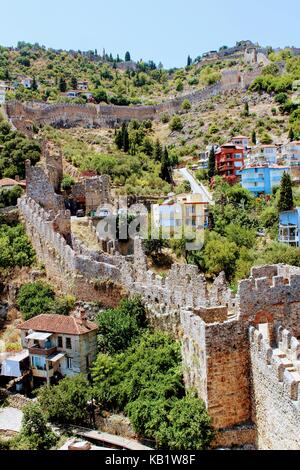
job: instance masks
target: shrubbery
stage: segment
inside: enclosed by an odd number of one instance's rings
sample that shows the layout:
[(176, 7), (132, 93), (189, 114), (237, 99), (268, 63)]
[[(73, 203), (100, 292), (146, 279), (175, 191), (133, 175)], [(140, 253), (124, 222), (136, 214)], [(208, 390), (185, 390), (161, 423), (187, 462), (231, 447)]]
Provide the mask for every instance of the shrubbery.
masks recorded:
[(54, 289), (49, 285), (42, 282), (31, 283), (23, 284), (20, 289), (17, 300), (18, 306), (23, 316), (24, 320), (27, 320), (35, 316), (45, 313), (53, 313), (63, 315), (68, 315), (75, 304), (75, 299), (71, 296), (60, 297), (56, 298)]
[(35, 259), (35, 254), (22, 225), (10, 226), (0, 223), (0, 268), (9, 268), (27, 266), (31, 266)]

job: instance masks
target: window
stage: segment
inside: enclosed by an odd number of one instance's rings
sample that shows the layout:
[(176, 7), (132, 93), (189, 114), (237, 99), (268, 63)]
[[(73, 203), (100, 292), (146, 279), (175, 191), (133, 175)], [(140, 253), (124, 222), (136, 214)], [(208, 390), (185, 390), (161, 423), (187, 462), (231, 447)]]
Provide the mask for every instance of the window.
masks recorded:
[(71, 357), (67, 357), (67, 367), (68, 369), (72, 369), (72, 358)]
[(72, 338), (68, 337), (66, 339), (66, 349), (72, 349), (71, 339)]
[(63, 348), (63, 341), (62, 336), (58, 336), (58, 348)]

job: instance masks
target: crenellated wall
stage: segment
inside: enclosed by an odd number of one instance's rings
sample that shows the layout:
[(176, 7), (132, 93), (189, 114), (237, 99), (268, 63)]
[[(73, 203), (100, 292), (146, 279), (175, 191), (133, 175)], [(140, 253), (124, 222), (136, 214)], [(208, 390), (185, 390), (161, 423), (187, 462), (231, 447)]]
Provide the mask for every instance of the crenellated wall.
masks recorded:
[(6, 113), (12, 124), (18, 129), (26, 133), (30, 133), (33, 129), (33, 125), (37, 126), (50, 125), (61, 128), (67, 128), (79, 126), (88, 128), (99, 127), (115, 127), (119, 125), (123, 122), (127, 122), (133, 119), (142, 120), (152, 120), (159, 119), (162, 113), (174, 114), (180, 110), (182, 102), (187, 99), (193, 104), (200, 103), (214, 96), (231, 91), (245, 89), (260, 73), (259, 69), (251, 72), (240, 72), (236, 70), (224, 72), (221, 80), (217, 83), (211, 86), (169, 100), (156, 105), (148, 106), (126, 106), (104, 105), (92, 105), (94, 104), (81, 105), (69, 103), (55, 104), (48, 104), (40, 102), (36, 102), (24, 103), (9, 101), (5, 104)]
[(198, 394), (206, 403), (215, 427), (225, 433), (254, 421), (257, 431), (257, 447), (261, 449), (300, 449), (299, 390), (300, 378), (300, 344), (299, 339), (300, 311), (300, 268), (283, 265), (254, 267), (249, 279), (240, 282), (236, 298), (231, 298), (227, 306), (181, 309), (180, 322), (182, 330), (182, 352), (186, 387), (196, 390)]
[(260, 449), (271, 450), (300, 450), (300, 342), (280, 325), (274, 331), (275, 341), (271, 344), (268, 337), (258, 328), (250, 327), (249, 334), (249, 341), (250, 345), (253, 400), (253, 417), (257, 430), (257, 444)]

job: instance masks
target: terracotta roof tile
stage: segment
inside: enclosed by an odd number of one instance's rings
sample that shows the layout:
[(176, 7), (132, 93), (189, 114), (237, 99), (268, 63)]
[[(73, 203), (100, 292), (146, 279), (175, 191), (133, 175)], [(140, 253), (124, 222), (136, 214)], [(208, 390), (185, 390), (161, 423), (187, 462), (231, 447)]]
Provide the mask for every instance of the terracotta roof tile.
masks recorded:
[(53, 314), (42, 314), (40, 315), (28, 320), (20, 325), (18, 329), (25, 330), (33, 330), (41, 332), (57, 333), (73, 335), (80, 335), (85, 334), (98, 329), (97, 325), (93, 322), (87, 321), (83, 323), (80, 318), (76, 318), (72, 316), (65, 316)]

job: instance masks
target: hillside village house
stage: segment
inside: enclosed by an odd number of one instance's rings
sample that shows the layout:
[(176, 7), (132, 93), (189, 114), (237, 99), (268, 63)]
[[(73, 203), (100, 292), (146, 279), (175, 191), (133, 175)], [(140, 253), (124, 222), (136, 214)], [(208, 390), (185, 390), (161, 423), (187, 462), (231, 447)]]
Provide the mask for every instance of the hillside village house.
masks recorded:
[(279, 156), (279, 150), (277, 145), (273, 144), (274, 145), (262, 145), (254, 147), (251, 152), (250, 157), (250, 161), (254, 163), (260, 164), (266, 163), (270, 165), (273, 165), (277, 164), (278, 154)]
[(287, 165), (292, 167), (295, 166), (300, 166), (300, 141), (294, 141), (282, 146), (282, 158)]
[(236, 183), (239, 179), (241, 175), (241, 170), (244, 165), (244, 147), (235, 144), (231, 142), (223, 145), (217, 150), (216, 155), (216, 160), (217, 174), (225, 178), (227, 182), (232, 184)]
[(300, 207), (296, 207), (295, 209), (288, 211), (280, 213), (279, 222), (279, 234), (278, 241), (295, 247), (300, 247), (300, 242), (299, 244), (300, 238), (299, 236), (300, 232)]
[(289, 168), (287, 167), (275, 165), (271, 166), (266, 165), (264, 166), (259, 166), (255, 165), (242, 168), (241, 172), (242, 178), (241, 183), (242, 187), (250, 191), (254, 196), (267, 195), (271, 195), (274, 187), (279, 186), (284, 172), (289, 172)]
[(209, 203), (201, 201), (201, 196), (198, 194), (187, 194), (168, 199), (162, 204), (153, 207), (153, 219), (155, 227), (161, 230), (162, 235), (168, 236), (169, 235), (172, 237), (181, 232), (182, 228), (184, 227), (186, 235), (190, 229), (192, 233), (203, 230), (208, 227), (208, 211)]
[(20, 82), (25, 88), (30, 89), (32, 85), (33, 81), (33, 79), (29, 77), (19, 77), (19, 80)]
[(77, 86), (78, 90), (82, 90), (84, 91), (88, 90), (88, 82), (86, 81), (79, 81), (77, 84)]
[(25, 189), (26, 187), (26, 181), (20, 181), (9, 178), (2, 178), (4, 179), (0, 179), (0, 191), (3, 189), (9, 190), (14, 188), (16, 186), (20, 186)]
[(237, 136), (232, 138), (232, 143), (238, 146), (240, 146), (244, 147), (244, 150), (247, 150), (249, 147), (249, 138), (245, 136)]
[(87, 375), (92, 362), (95, 360), (97, 352), (97, 332), (98, 328), (96, 324), (87, 320), (84, 311), (80, 311), (80, 316), (66, 316), (51, 314), (43, 314), (28, 320), (20, 325), (21, 335), (21, 340), (23, 348), (29, 352), (30, 368), (33, 378), (45, 380), (50, 384), (53, 378), (69, 376), (73, 376), (80, 373)]

